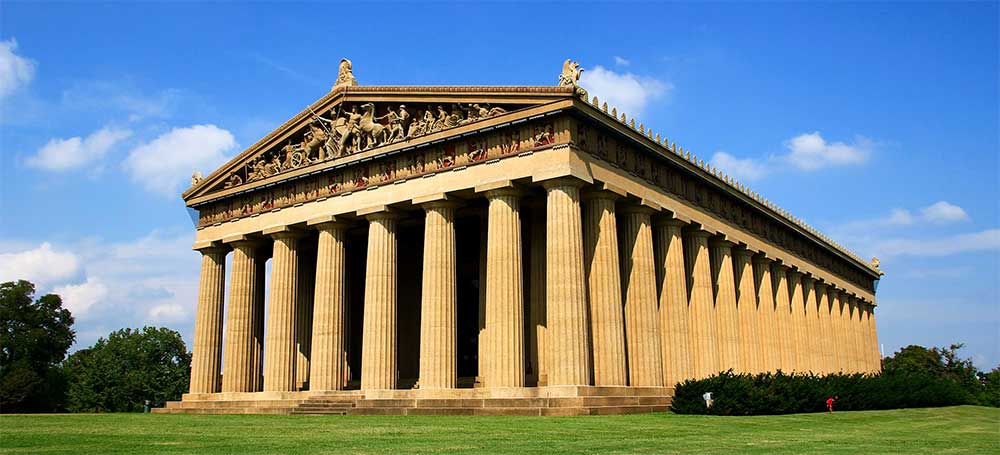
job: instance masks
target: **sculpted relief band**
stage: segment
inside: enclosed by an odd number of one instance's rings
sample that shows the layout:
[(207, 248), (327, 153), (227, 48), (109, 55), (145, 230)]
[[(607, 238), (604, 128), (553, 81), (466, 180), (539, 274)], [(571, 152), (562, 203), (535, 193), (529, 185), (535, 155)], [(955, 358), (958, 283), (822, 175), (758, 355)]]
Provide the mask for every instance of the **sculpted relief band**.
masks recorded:
[(182, 198), (197, 214), (195, 249), (203, 254), (190, 393), (160, 412), (239, 412), (404, 414), (451, 413), (556, 415), (665, 411), (676, 383), (732, 369), (739, 372), (878, 372), (875, 284), (881, 277), (877, 262), (861, 259), (759, 195), (576, 85), (583, 69), (568, 59), (552, 86), (359, 86), (351, 61), (344, 59), (331, 91), (221, 167), (205, 175), (197, 171)]

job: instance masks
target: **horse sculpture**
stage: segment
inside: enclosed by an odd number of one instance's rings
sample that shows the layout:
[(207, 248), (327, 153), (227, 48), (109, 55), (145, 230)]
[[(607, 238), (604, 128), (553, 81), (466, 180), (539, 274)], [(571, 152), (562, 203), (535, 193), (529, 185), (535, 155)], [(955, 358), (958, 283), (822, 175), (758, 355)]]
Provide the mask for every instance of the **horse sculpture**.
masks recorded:
[(379, 145), (386, 140), (388, 131), (385, 126), (379, 123), (374, 120), (374, 110), (375, 108), (373, 103), (367, 103), (361, 106), (363, 113), (358, 125), (366, 142), (362, 148), (365, 149)]

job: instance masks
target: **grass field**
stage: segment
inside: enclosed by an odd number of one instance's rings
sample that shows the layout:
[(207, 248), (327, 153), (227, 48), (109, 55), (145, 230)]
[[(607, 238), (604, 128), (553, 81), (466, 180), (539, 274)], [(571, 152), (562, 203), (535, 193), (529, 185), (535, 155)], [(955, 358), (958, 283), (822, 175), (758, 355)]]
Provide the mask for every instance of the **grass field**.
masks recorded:
[(462, 452), (545, 453), (617, 452), (622, 453), (888, 453), (1000, 453), (1000, 409), (965, 406), (945, 408), (749, 417), (684, 416), (671, 414), (565, 417), (456, 417), (294, 416), (212, 416), (120, 414), (91, 415), (0, 416), (0, 453), (77, 454), (135, 453), (238, 453), (242, 454), (347, 453), (435, 453)]

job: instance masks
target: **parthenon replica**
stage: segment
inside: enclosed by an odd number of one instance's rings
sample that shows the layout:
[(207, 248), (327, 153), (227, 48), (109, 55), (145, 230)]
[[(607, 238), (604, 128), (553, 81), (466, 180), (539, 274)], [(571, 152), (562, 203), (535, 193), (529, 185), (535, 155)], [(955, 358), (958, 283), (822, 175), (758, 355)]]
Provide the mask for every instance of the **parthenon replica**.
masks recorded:
[(566, 415), (665, 411), (676, 383), (721, 372), (872, 373), (880, 370), (874, 315), (878, 260), (864, 261), (756, 193), (580, 88), (580, 65), (567, 60), (554, 86), (364, 86), (357, 83), (346, 58), (331, 91), (205, 178), (196, 172), (182, 198), (198, 215), (195, 248), (202, 256), (189, 394), (157, 411), (200, 413)]

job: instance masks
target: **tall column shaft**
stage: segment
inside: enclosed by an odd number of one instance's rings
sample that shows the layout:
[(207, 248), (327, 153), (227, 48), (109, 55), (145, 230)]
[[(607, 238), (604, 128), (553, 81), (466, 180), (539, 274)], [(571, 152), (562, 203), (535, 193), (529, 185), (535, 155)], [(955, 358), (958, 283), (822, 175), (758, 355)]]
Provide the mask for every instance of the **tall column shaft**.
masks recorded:
[(313, 319), (316, 269), (316, 256), (300, 250), (298, 257), (299, 261), (298, 270), (298, 284), (296, 314), (296, 331), (295, 335), (296, 343), (296, 390), (302, 390), (311, 387), (309, 383), (310, 372)]
[(378, 212), (367, 216), (369, 225), (364, 302), (361, 378), (361, 390), (394, 389), (397, 383), (397, 307), (398, 259), (397, 220), (394, 214), (386, 212)]
[(546, 297), (548, 325), (547, 343), (549, 347), (549, 385), (588, 385), (590, 378), (590, 347), (588, 332), (587, 290), (584, 269), (583, 235), (581, 221), (580, 192), (581, 181), (570, 179), (555, 179), (543, 183), (547, 193), (546, 199), (547, 227), (546, 245), (547, 249)]
[(215, 393), (220, 391), (220, 375), (221, 371), (224, 301), (226, 248), (206, 248), (200, 250), (202, 256), (193, 350), (192, 354), (190, 380), (190, 393)]
[(882, 369), (881, 364), (882, 357), (877, 335), (877, 328), (875, 320), (875, 307), (870, 305), (869, 310), (868, 327), (871, 344), (873, 359), (872, 373), (880, 373)]
[(860, 361), (860, 353), (858, 327), (860, 324), (860, 309), (856, 298), (848, 296), (848, 303), (850, 311), (846, 333), (848, 338), (849, 357), (850, 373), (856, 373), (862, 372)]
[(762, 372), (774, 372), (781, 368), (781, 351), (783, 347), (778, 328), (778, 314), (775, 303), (775, 297), (771, 272), (771, 261), (762, 255), (755, 255), (752, 261), (758, 307), (758, 327), (761, 346), (761, 354)]
[(618, 243), (614, 193), (600, 191), (588, 195), (583, 226), (586, 275), (589, 293), (591, 328), (591, 345), (593, 349), (593, 364), (594, 386), (623, 386), (629, 383), (626, 369), (625, 336)]
[(671, 387), (691, 377), (691, 351), (689, 339), (687, 286), (681, 229), (686, 223), (672, 218), (654, 225), (656, 253), (656, 263), (659, 286), (659, 314), (664, 385)]
[(296, 386), (297, 344), (296, 338), (298, 317), (297, 313), (298, 299), (298, 233), (285, 231), (273, 234), (274, 242), (273, 259), (269, 299), (267, 311), (267, 323), (265, 339), (264, 378), (264, 391), (294, 391)]
[(630, 386), (663, 386), (661, 342), (657, 303), (656, 280), (653, 252), (652, 232), (650, 216), (653, 210), (642, 207), (631, 207), (624, 210), (621, 263), (625, 296), (625, 328), (627, 348), (629, 382)]
[(692, 360), (691, 365), (693, 378), (697, 379), (709, 377), (720, 372), (718, 357), (716, 319), (714, 315), (713, 294), (708, 242), (709, 233), (701, 230), (687, 230), (685, 234), (685, 257), (687, 278), (689, 293), (689, 329)]
[(251, 386), (250, 390), (255, 392), (263, 390), (264, 345), (265, 341), (265, 305), (266, 299), (267, 261), (273, 252), (273, 246), (268, 242), (266, 245), (256, 247), (254, 264), (256, 272), (253, 277), (254, 283), (254, 290), (253, 301), (250, 309), (251, 333), (251, 361), (250, 366)]
[(327, 223), (317, 226), (319, 233), (317, 253), (312, 337), (310, 374), (309, 381), (311, 390), (343, 390), (346, 384), (344, 383), (346, 358), (345, 334), (347, 327), (345, 310), (346, 304), (346, 255), (345, 250), (346, 226), (334, 223)]
[(512, 189), (488, 191), (489, 207), (487, 241), (486, 304), (487, 352), (485, 381), (487, 387), (523, 387), (525, 381), (523, 305), (522, 246), (519, 204), (520, 194)]
[(871, 334), (869, 330), (870, 306), (867, 302), (862, 302), (861, 320), (862, 346), (864, 350), (863, 355), (864, 367), (864, 371), (869, 373), (874, 371), (874, 358), (873, 343), (870, 336)]
[(832, 337), (832, 311), (828, 291), (828, 287), (826, 283), (816, 282), (816, 293), (818, 298), (819, 322), (818, 338), (819, 342), (818, 347), (821, 361), (819, 373), (824, 374), (829, 374), (835, 372), (834, 349), (834, 345)]
[(548, 381), (548, 348), (546, 342), (547, 327), (546, 286), (546, 228), (544, 203), (532, 210), (532, 223), (530, 227), (530, 262), (529, 266), (530, 280), (530, 331), (529, 336), (531, 345), (535, 348), (531, 350), (531, 362), (534, 367), (533, 371), (537, 378), (539, 386), (546, 385)]
[(843, 336), (844, 324), (843, 325), (845, 306), (842, 301), (840, 292), (831, 286), (828, 291), (831, 303), (832, 341), (833, 344), (832, 351), (834, 358), (834, 372), (843, 373), (847, 371), (845, 365), (846, 357), (844, 353), (844, 338)]
[(787, 267), (776, 263), (772, 263), (772, 284), (777, 316), (776, 320), (778, 337), (781, 347), (779, 351), (779, 369), (787, 373), (791, 373), (796, 370), (795, 342), (794, 329), (792, 324), (791, 305), (787, 275)]
[(806, 364), (805, 369), (814, 373), (821, 373), (820, 364), (821, 352), (819, 346), (819, 326), (818, 301), (815, 286), (815, 280), (811, 277), (802, 277), (802, 291), (804, 295), (804, 314), (805, 320), (803, 326), (803, 346), (805, 350), (805, 354)]
[(739, 365), (738, 372), (753, 374), (766, 371), (761, 359), (762, 347), (760, 339), (759, 320), (757, 298), (753, 268), (751, 262), (752, 252), (743, 248), (733, 250), (734, 270), (734, 278), (736, 283), (737, 295), (738, 325), (739, 353)]
[(489, 209), (481, 213), (480, 217), (478, 277), (478, 325), (477, 350), (477, 382), (480, 386), (485, 381), (486, 373), (489, 368), (488, 361), (490, 357), (489, 351), (487, 319), (487, 304), (488, 229), (488, 219)]
[(233, 243), (233, 258), (230, 284), (229, 305), (226, 318), (225, 343), (223, 362), (223, 392), (249, 392), (254, 391), (256, 373), (254, 369), (254, 334), (255, 328), (252, 311), (256, 298), (258, 281), (256, 276), (258, 269), (255, 259), (256, 242), (241, 241)]
[(805, 313), (804, 295), (802, 281), (802, 273), (796, 270), (792, 270), (787, 273), (787, 278), (790, 297), (790, 312), (792, 351), (793, 363), (793, 372), (804, 373), (809, 370), (808, 360), (807, 356), (808, 350), (806, 346), (805, 333), (806, 333), (805, 326), (806, 322)]
[(713, 240), (709, 243), (715, 301), (715, 316), (717, 328), (718, 342), (717, 346), (719, 353), (718, 357), (719, 369), (723, 371), (731, 369), (738, 370), (740, 366), (739, 352), (740, 346), (738, 319), (738, 310), (736, 300), (736, 291), (732, 258), (732, 243), (724, 240)]
[(421, 310), (420, 376), (419, 381), (421, 389), (455, 388), (457, 380), (457, 284), (456, 241), (454, 221), (456, 204), (448, 202), (436, 202), (424, 205), (426, 214), (425, 218)]

